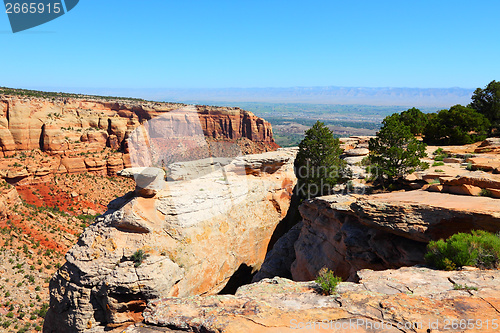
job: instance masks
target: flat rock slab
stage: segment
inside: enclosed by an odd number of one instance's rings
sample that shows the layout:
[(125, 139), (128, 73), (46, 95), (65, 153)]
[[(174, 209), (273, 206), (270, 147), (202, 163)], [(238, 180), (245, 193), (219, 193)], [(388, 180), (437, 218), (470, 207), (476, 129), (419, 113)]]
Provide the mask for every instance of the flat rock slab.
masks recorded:
[[(359, 222), (365, 225), (379, 229), (417, 241), (424, 242), (448, 237), (457, 232), (468, 232), (474, 229), (482, 229), (492, 232), (500, 232), (500, 200), (492, 198), (479, 196), (467, 197), (445, 193), (430, 192), (421, 190), (405, 191), (362, 196), (358, 196), (356, 201), (349, 206), (352, 213), (359, 217)], [(336, 209), (337, 205), (333, 204), (332, 209)], [(346, 209), (342, 205), (339, 209)]]
[[(300, 328), (309, 332), (427, 332), (464, 332), (460, 327), (452, 328), (449, 321), (474, 319), (474, 328), (470, 332), (497, 332), (498, 328), (492, 327), (493, 320), (498, 323), (498, 308), (500, 304), (500, 270), (467, 270), (447, 272), (420, 267), (407, 267), (396, 270), (377, 271), (365, 270), (360, 271), (360, 283), (342, 282), (337, 288), (337, 293), (331, 297), (319, 294), (318, 285), (313, 282), (295, 282), (280, 278), (266, 279), (261, 282), (241, 287), (235, 295), (199, 296), (184, 298), (167, 298), (150, 302), (144, 313), (145, 322), (127, 328), (125, 332), (142, 333), (187, 331), (206, 332), (295, 332)], [(474, 286), (478, 290), (454, 290), (455, 284)]]
[(473, 212), (486, 214), (490, 214), (495, 217), (500, 217), (500, 202), (487, 197), (472, 197), (465, 200), (464, 197), (445, 193), (431, 193), (424, 191), (408, 191), (406, 192), (392, 192), (367, 196), (365, 197), (371, 201), (380, 202), (386, 202), (394, 204), (406, 204), (442, 208), (459, 211), (468, 212)]

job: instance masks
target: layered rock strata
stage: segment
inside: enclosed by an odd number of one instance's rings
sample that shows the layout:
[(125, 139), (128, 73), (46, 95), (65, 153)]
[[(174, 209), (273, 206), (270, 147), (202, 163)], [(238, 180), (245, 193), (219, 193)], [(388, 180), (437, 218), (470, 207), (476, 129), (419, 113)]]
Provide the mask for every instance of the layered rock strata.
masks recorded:
[[(251, 113), (238, 108), (224, 107), (192, 106), (195, 111), (191, 118), (179, 113), (175, 115), (173, 111), (184, 108), (182, 104), (124, 100), (107, 100), (95, 98), (29, 98), (6, 95), (0, 95), (0, 157), (12, 157), (1, 162), (3, 172), (0, 176), (14, 182), (28, 178), (33, 182), (50, 173), (71, 173), (90, 172), (114, 175), (117, 171), (131, 166), (128, 154), (128, 139), (132, 132), (152, 119), (164, 117), (169, 121), (168, 127), (174, 132), (168, 138), (165, 149), (171, 149), (181, 144), (186, 135), (182, 130), (193, 126), (190, 122), (195, 121), (205, 137), (213, 156), (222, 156), (227, 148), (224, 142), (236, 143), (239, 147), (238, 152), (231, 152), (227, 155), (235, 156), (242, 152), (246, 154), (276, 150), (278, 146), (274, 142), (271, 125), (267, 122)], [(40, 156), (29, 161), (25, 159), (25, 151), (41, 151)], [(116, 153), (117, 149), (123, 153)]]
[[(214, 294), (223, 289), (233, 274), (243, 266), (252, 271), (258, 270), (264, 259), (269, 241), (276, 226), (286, 214), (296, 179), (293, 172), (294, 150), (280, 150), (259, 155), (250, 155), (239, 157), (225, 166), (186, 180), (162, 183), (163, 170), (154, 168), (123, 170), (122, 175), (136, 178), (137, 190), (112, 202), (107, 213), (97, 219), (96, 223), (87, 228), (75, 246), (66, 255), (67, 262), (55, 275), (50, 283), (50, 308), (45, 320), (44, 332), (99, 332), (133, 322), (139, 321), (147, 300), (160, 297)], [(187, 170), (181, 174), (196, 174), (191, 170)]]
[(307, 201), (300, 206), (300, 210), (304, 224), (299, 237), (295, 244), (295, 260), (291, 267), (293, 280), (305, 281), (314, 279), (321, 268), (327, 267), (343, 278), (352, 281), (356, 281), (356, 271), (367, 268), (377, 270), (410, 266), (423, 263), (423, 257), (428, 241), (447, 237), (458, 232), (467, 232), (473, 229), (482, 229), (494, 232), (500, 231), (500, 201), (485, 197), (472, 197), (465, 201), (461, 196), (417, 190), (418, 191), (399, 192), (362, 196), (342, 196), (338, 195), (322, 197)]

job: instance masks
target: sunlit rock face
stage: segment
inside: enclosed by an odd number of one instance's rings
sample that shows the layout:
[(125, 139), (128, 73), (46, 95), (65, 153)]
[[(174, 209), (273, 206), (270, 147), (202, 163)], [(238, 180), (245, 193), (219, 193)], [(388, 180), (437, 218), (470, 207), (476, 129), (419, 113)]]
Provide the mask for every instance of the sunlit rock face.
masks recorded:
[[(131, 152), (129, 148), (129, 139), (141, 133), (138, 128), (145, 128), (156, 140), (156, 146), (163, 151), (170, 151), (183, 160), (187, 160), (226, 155), (250, 154), (276, 150), (279, 146), (274, 142), (271, 125), (263, 119), (257, 117), (250, 112), (237, 108), (225, 107), (187, 106), (182, 104), (113, 99), (85, 98), (42, 98), (0, 95), (0, 177), (7, 179), (11, 183), (23, 183), (44, 182), (49, 174), (75, 173), (90, 172), (96, 174), (113, 176), (121, 169), (136, 166), (131, 159), (136, 152)], [(198, 146), (204, 145), (208, 147), (201, 156), (197, 156), (200, 150), (191, 151), (192, 144)], [(11, 157), (17, 154), (21, 155), (27, 151), (38, 152), (26, 158)], [(185, 112), (186, 107), (193, 112)]]
[(136, 190), (110, 203), (109, 210), (84, 232), (78, 242), (66, 255), (67, 262), (55, 275), (50, 283), (50, 308), (45, 321), (44, 332), (98, 332), (140, 320), (147, 300), (160, 297), (215, 294), (224, 288), (233, 274), (243, 265), (254, 271), (258, 270), (265, 257), (269, 241), (277, 224), (285, 217), (296, 180), (293, 170), (294, 150), (285, 149), (256, 155), (234, 156), (230, 161), (209, 159), (187, 162), (177, 162), (171, 173), (170, 181), (165, 181), (163, 169), (152, 167), (137, 167), (122, 171), (120, 175), (136, 178)]
[(427, 243), (431, 240), (445, 239), (457, 232), (469, 232), (476, 229), (481, 229), (493, 232), (500, 232), (500, 200), (486, 197), (466, 197), (458, 195), (417, 190), (415, 191), (386, 193), (373, 195), (355, 195), (349, 196), (335, 195), (316, 198), (305, 202), (300, 207), (303, 224), (300, 234), (294, 245), (295, 251), (295, 260), (291, 267), (291, 273), (294, 280), (304, 281), (313, 280), (321, 268), (327, 267), (346, 280), (353, 281), (357, 280), (357, 271), (364, 269), (380, 270), (424, 264), (424, 255)]

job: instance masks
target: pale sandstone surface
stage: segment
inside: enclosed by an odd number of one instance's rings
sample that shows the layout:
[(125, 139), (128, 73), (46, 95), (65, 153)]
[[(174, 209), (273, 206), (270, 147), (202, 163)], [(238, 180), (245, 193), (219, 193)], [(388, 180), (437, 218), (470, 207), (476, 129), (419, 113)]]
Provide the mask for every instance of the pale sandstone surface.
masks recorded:
[[(255, 271), (259, 269), (264, 259), (269, 241), (276, 226), (286, 214), (296, 179), (293, 172), (294, 149), (240, 157), (225, 167), (200, 177), (178, 182), (166, 182), (165, 189), (154, 187), (154, 196), (146, 195), (140, 190), (111, 202), (108, 211), (86, 230), (77, 243), (66, 255), (67, 262), (56, 274), (50, 283), (51, 302), (44, 326), (44, 332), (102, 332), (106, 329), (141, 320), (141, 314), (148, 299), (171, 296), (187, 296), (201, 294), (213, 294), (219, 292), (241, 265), (249, 266)], [(138, 265), (134, 263), (132, 256), (138, 250), (143, 250), (148, 256)], [(135, 177), (142, 175), (142, 170), (124, 170), (123, 175)], [(157, 182), (156, 176), (149, 169), (144, 178)], [(152, 182), (146, 181), (146, 186)]]
[[(184, 298), (167, 298), (150, 301), (144, 313), (145, 322), (128, 327), (125, 331), (130, 333), (187, 331), (200, 332), (335, 332), (463, 332), (459, 325), (472, 318), (474, 325), (466, 332), (498, 332), (498, 312), (500, 301), (500, 270), (487, 270), (437, 271), (422, 267), (406, 267), (401, 269), (380, 271), (363, 270), (359, 272), (360, 283), (343, 282), (337, 288), (337, 293), (331, 296), (324, 296), (318, 293), (318, 285), (313, 282), (294, 282), (283, 278), (265, 279), (257, 283), (240, 287), (235, 295), (199, 296)], [(477, 290), (454, 290), (454, 284), (477, 288)], [(328, 322), (328, 326), (320, 326), (319, 322)], [(452, 328), (452, 320), (457, 320)]]

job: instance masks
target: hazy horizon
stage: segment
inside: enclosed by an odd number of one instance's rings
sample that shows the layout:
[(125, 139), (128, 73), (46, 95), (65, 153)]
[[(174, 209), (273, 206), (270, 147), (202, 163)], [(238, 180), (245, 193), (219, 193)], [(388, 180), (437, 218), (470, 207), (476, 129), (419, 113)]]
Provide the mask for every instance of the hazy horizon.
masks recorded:
[(158, 88), (146, 89), (81, 88), (45, 87), (22, 87), (22, 89), (29, 89), (84, 94), (109, 96), (143, 98), (147, 100), (171, 102), (194, 103), (204, 102), (247, 103), (291, 103), (341, 105), (405, 106), (426, 107), (450, 107), (457, 104), (468, 105), (474, 89), (454, 87), (446, 88), (415, 88), (393, 87), (351, 87), (329, 86), (317, 86), (313, 87), (277, 87), (255, 88), (208, 88), (162, 89)]

